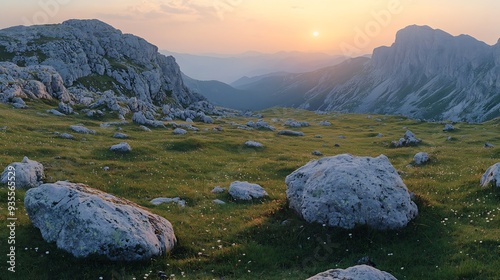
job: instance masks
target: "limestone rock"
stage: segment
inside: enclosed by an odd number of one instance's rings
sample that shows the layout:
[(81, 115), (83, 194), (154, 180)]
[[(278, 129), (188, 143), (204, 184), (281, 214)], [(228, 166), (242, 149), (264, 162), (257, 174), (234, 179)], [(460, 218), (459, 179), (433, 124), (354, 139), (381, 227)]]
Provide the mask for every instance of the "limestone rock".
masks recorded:
[(323, 154), (318, 150), (316, 150), (312, 152), (312, 155), (318, 156), (322, 156)]
[(179, 128), (175, 128), (177, 129), (174, 129), (172, 133), (176, 135), (183, 135), (187, 134), (187, 131), (185, 129)]
[(392, 141), (391, 145), (396, 148), (398, 147), (411, 146), (419, 144), (421, 141), (420, 139), (416, 138), (416, 137), (413, 132), (412, 132), (409, 130), (407, 130), (402, 138), (398, 141)]
[[(15, 187), (19, 189), (27, 189), (37, 187), (41, 184), (44, 177), (44, 168), (42, 164), (36, 161), (30, 160), (25, 156), (21, 162), (15, 162), (8, 165), (4, 170), (1, 176), (1, 184), (7, 184), (8, 182), (12, 182), (11, 178), (14, 178), (15, 182)], [(9, 166), (13, 167), (15, 170), (9, 170)]]
[(118, 133), (116, 133), (112, 136), (113, 138), (122, 139), (127, 139), (130, 137), (126, 134), (117, 132)]
[(58, 106), (58, 111), (59, 111), (67, 115), (72, 114), (74, 111), (72, 107), (70, 105), (63, 102), (60, 102)]
[(258, 148), (262, 148), (265, 146), (262, 143), (254, 141), (253, 141), (250, 140), (245, 142), (245, 146), (249, 147)]
[(89, 129), (81, 125), (72, 125), (71, 124), (70, 129), (78, 133), (87, 134), (96, 134), (96, 131), (94, 130)]
[(132, 151), (132, 149), (130, 145), (126, 142), (121, 142), (121, 143), (114, 145), (110, 147), (110, 150), (116, 152), (122, 152), (124, 153)]
[(282, 130), (278, 132), (278, 135), (293, 136), (304, 136), (304, 133), (299, 131), (286, 130)]
[(222, 193), (226, 191), (226, 189), (218, 186), (214, 187), (211, 192), (214, 193)]
[(481, 186), (483, 187), (487, 187), (491, 185), (498, 187), (500, 187), (500, 162), (489, 167), (483, 175), (480, 181)]
[(385, 155), (381, 155), (375, 158), (367, 157), (357, 157), (347, 154), (332, 157), (327, 157), (309, 162), (286, 177), (287, 192), (286, 192), (290, 207), (308, 222), (313, 222), (325, 224), (329, 226), (350, 229), (358, 225), (366, 225), (372, 228), (381, 230), (402, 228), (418, 214), (417, 206), (412, 202), (407, 188), (398, 174)]
[(429, 161), (429, 157), (427, 153), (423, 152), (418, 152), (420, 153), (415, 154), (414, 159), (413, 157), (414, 162), (416, 165), (420, 165), (425, 163)]
[(446, 124), (443, 129), (443, 132), (446, 132), (455, 130), (454, 126), (451, 124)]
[(155, 205), (159, 205), (163, 203), (172, 203), (172, 202), (176, 203), (181, 207), (185, 207), (186, 203), (186, 201), (181, 199), (182, 198), (177, 197), (173, 198), (161, 197), (160, 198), (156, 198), (151, 200), (150, 203), (154, 204)]
[(164, 218), (148, 211), (132, 202), (89, 187), (85, 185), (59, 181), (53, 184), (45, 184), (27, 191), (25, 196), (24, 203), (29, 217), (34, 226), (40, 229), (43, 238), (48, 242), (56, 242), (57, 247), (70, 253), (76, 257), (86, 257), (95, 254), (105, 257), (113, 261), (147, 261), (152, 257), (164, 255), (176, 245), (176, 239), (171, 223)]
[(142, 125), (138, 127), (140, 128), (140, 129), (147, 132), (152, 132), (150, 131), (152, 130), (147, 127), (143, 125)]
[(320, 121), (318, 124), (322, 126), (331, 126), (331, 123), (328, 121)]
[(293, 119), (287, 119), (284, 125), (287, 126), (294, 128), (307, 127), (311, 125), (307, 122), (301, 121), (297, 121)]
[(227, 203), (219, 199), (215, 199), (214, 201), (213, 199), (213, 203), (220, 205), (223, 205)]
[(48, 113), (50, 113), (56, 116), (64, 116), (66, 115), (54, 109), (51, 109), (46, 111)]
[(231, 183), (229, 189), (229, 193), (234, 199), (241, 200), (250, 200), (258, 198), (262, 198), (269, 195), (267, 193), (261, 186), (251, 183), (245, 181), (245, 182), (236, 181)]
[(70, 139), (72, 140), (76, 138), (72, 135), (67, 133), (63, 133), (58, 136), (61, 138), (66, 139)]
[(397, 280), (394, 276), (386, 272), (377, 269), (371, 266), (365, 265), (355, 265), (357, 266), (350, 267), (346, 269), (332, 269), (318, 274), (314, 276), (307, 279), (308, 280)]

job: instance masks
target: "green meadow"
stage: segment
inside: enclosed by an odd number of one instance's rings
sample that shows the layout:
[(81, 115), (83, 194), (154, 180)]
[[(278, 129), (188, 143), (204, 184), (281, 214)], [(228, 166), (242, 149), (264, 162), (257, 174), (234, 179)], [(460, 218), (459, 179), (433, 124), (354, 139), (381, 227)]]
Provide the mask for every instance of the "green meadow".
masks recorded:
[[(307, 111), (278, 108), (261, 111), (266, 121), (277, 128), (276, 132), (265, 130), (241, 130), (229, 123), (243, 124), (256, 118), (231, 117), (218, 120), (213, 124), (194, 123), (201, 131), (190, 131), (185, 135), (172, 135), (172, 128), (152, 128), (152, 132), (142, 131), (137, 124), (130, 123), (119, 126), (131, 137), (125, 140), (111, 138), (118, 126), (100, 127), (103, 122), (118, 121), (116, 114), (107, 113), (103, 118), (87, 118), (84, 114), (59, 117), (44, 112), (57, 104), (28, 101), (29, 108), (20, 110), (0, 104), (0, 168), (26, 157), (44, 164), (47, 183), (63, 180), (86, 184), (92, 187), (132, 201), (169, 220), (173, 226), (179, 243), (169, 255), (138, 263), (114, 263), (95, 257), (79, 260), (42, 239), (40, 231), (32, 226), (23, 205), (25, 190), (17, 190), (16, 273), (7, 272), (7, 189), (0, 188), (0, 255), (0, 279), (121, 279), (158, 279), (157, 272), (163, 271), (173, 279), (303, 279), (332, 268), (346, 268), (354, 265), (362, 257), (369, 256), (380, 270), (387, 271), (399, 279), (500, 279), (500, 190), (480, 187), (479, 180), (487, 168), (500, 160), (500, 146), (499, 119), (480, 124), (457, 123), (453, 132), (442, 132), (444, 124), (423, 122), (398, 116), (389, 116), (331, 113), (322, 115)], [(409, 190), (415, 193), (420, 215), (402, 230), (381, 232), (364, 227), (348, 230), (306, 223), (287, 207), (285, 177), (311, 160), (320, 158), (310, 153), (318, 149), (325, 157), (348, 153), (359, 156), (386, 155), (402, 177)], [(269, 193), (269, 197), (258, 201), (240, 202), (232, 200), (227, 193), (214, 194), (210, 191), (216, 186), (227, 187), (236, 180), (260, 184)], [(285, 129), (282, 122), (271, 122), (272, 118), (308, 121), (312, 126), (296, 129), (305, 133), (303, 137), (279, 136), (277, 130)], [(389, 143), (402, 137), (408, 127), (423, 142), (417, 147), (391, 148)], [(175, 204), (152, 205), (148, 202), (155, 197), (179, 197), (187, 202), (184, 209)], [(432, 161), (422, 166), (412, 166), (413, 156), (419, 151), (428, 152)], [(126, 154), (112, 153), (108, 147), (123, 141), (129, 142), (133, 150)], [(85, 135), (72, 132), (68, 126), (80, 123), (97, 131), (97, 135)], [(248, 139), (264, 143), (265, 148), (248, 148), (244, 144)], [(56, 132), (74, 134), (75, 140), (61, 139)], [(332, 126), (319, 126), (318, 121), (330, 121)], [(226, 201), (225, 205), (213, 204), (214, 198)], [(485, 141), (494, 144), (495, 148), (483, 148)], [(212, 129), (221, 125), (222, 131)]]

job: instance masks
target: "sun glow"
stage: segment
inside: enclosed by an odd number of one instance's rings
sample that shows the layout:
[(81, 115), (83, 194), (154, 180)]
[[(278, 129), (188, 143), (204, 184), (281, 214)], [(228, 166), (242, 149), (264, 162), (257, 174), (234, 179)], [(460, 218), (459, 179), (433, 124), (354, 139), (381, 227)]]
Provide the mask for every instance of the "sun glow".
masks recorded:
[(315, 31), (312, 33), (313, 37), (318, 37), (319, 36), (319, 32), (317, 31)]

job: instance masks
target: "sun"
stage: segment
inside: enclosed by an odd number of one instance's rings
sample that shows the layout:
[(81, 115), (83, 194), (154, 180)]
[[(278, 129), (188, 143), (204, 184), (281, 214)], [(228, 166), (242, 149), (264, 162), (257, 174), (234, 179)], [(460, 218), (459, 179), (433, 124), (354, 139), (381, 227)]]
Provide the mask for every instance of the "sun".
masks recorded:
[(318, 31), (315, 31), (312, 33), (313, 37), (318, 37), (320, 35)]

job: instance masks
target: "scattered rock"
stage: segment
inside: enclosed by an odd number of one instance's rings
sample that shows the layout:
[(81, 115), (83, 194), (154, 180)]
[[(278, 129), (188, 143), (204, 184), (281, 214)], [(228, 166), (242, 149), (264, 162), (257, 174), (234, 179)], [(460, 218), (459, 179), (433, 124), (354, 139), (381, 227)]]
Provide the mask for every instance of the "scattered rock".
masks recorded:
[(110, 147), (110, 150), (116, 152), (124, 152), (124, 153), (132, 151), (132, 149), (130, 145), (126, 142), (121, 142), (121, 143), (114, 145)]
[(193, 120), (191, 118), (187, 118), (185, 121), (188, 123), (193, 123)]
[(187, 131), (185, 129), (179, 128), (177, 128), (173, 130), (173, 134), (178, 135), (183, 135), (187, 134)]
[(319, 139), (323, 137), (320, 135), (315, 135), (314, 138), (315, 138)]
[[(500, 187), (500, 162), (489, 167), (483, 175), (480, 181), (481, 186), (483, 187), (487, 187), (491, 185), (498, 187)], [(3, 183), (3, 178), (2, 181)]]
[(214, 193), (222, 193), (226, 191), (226, 189), (218, 186), (214, 187), (211, 192)]
[(448, 141), (452, 141), (454, 139), (450, 136), (448, 136), (446, 140)]
[(276, 129), (272, 126), (271, 126), (266, 122), (262, 119), (260, 119), (255, 122), (251, 121), (247, 122), (246, 126), (251, 127), (257, 129), (264, 129), (273, 131)]
[[(1, 184), (8, 184), (8, 182), (13, 182), (9, 179), (15, 178), (15, 187), (18, 189), (26, 189), (33, 188), (37, 187), (43, 183), (42, 181), (44, 177), (44, 168), (42, 164), (36, 161), (30, 160), (25, 156), (21, 162), (15, 162), (8, 165), (4, 170), (1, 176)], [(15, 176), (14, 175), (10, 172), (14, 172)]]
[(346, 139), (346, 137), (342, 135), (338, 136), (339, 139)]
[(371, 266), (365, 265), (358, 265), (344, 269), (332, 269), (318, 274), (314, 276), (307, 279), (308, 280), (356, 280), (397, 280), (394, 276), (386, 272), (377, 269)]
[(334, 143), (334, 147), (340, 147), (340, 145), (336, 143), (335, 145)]
[(72, 125), (71, 124), (70, 129), (78, 133), (87, 134), (96, 134), (96, 131), (94, 130), (89, 129), (81, 125)]
[(245, 182), (236, 181), (231, 183), (229, 189), (229, 193), (234, 199), (241, 200), (251, 200), (255, 198), (261, 198), (265, 196), (268, 196), (267, 192), (260, 186), (256, 184), (250, 183), (245, 181)]
[(367, 157), (357, 157), (347, 154), (332, 157), (327, 157), (309, 162), (286, 177), (287, 190), (286, 192), (290, 207), (308, 222), (314, 222), (350, 229), (358, 225), (366, 225), (372, 228), (381, 230), (402, 228), (419, 213), (417, 207), (411, 200), (408, 190), (400, 177), (385, 155), (381, 155), (375, 158)]
[(60, 138), (67, 139), (74, 139), (76, 138), (72, 135), (67, 133), (63, 133), (59, 135)]
[(24, 205), (31, 221), (35, 227), (39, 228), (44, 239), (48, 242), (56, 242), (58, 248), (68, 252), (77, 257), (87, 257), (95, 254), (103, 256), (113, 261), (149, 261), (152, 257), (164, 255), (176, 245), (176, 239), (171, 223), (163, 217), (152, 213), (132, 202), (89, 187), (85, 185), (59, 181), (53, 184), (45, 184), (27, 191), (24, 200)]
[(116, 133), (111, 137), (119, 139), (127, 139), (130, 137), (126, 134), (122, 133)]
[(414, 162), (416, 165), (420, 165), (425, 163), (429, 161), (429, 157), (427, 153), (423, 152), (418, 152), (420, 153), (415, 154), (414, 159), (413, 157)]
[(144, 131), (148, 132), (152, 132), (150, 131), (152, 130), (147, 127), (143, 125), (140, 125), (139, 128)]
[(51, 110), (47, 110), (46, 112), (52, 114), (56, 116), (64, 116), (66, 115), (54, 109), (49, 109)]
[(322, 156), (323, 154), (318, 150), (316, 150), (312, 152), (312, 155), (318, 156)]
[(248, 147), (258, 148), (262, 148), (265, 146), (262, 143), (254, 141), (249, 141), (251, 140), (247, 141), (246, 140), (245, 145)]
[(213, 203), (220, 205), (223, 205), (227, 203), (219, 199), (215, 199), (214, 201), (213, 199)]
[(14, 97), (13, 99), (12, 97), (12, 106), (15, 108), (20, 109), (28, 107), (26, 105), (26, 104), (22, 98), (18, 97)]
[(68, 104), (63, 102), (60, 102), (58, 106), (58, 111), (63, 113), (67, 115), (72, 114), (74, 111), (72, 107)]
[(416, 137), (410, 130), (407, 130), (403, 138), (396, 142), (397, 141), (392, 141), (391, 144), (392, 146), (397, 148), (400, 147), (408, 146), (417, 145), (422, 141)]
[(162, 121), (154, 120), (155, 119), (151, 117), (153, 116), (147, 116), (141, 111), (137, 112), (135, 112), (132, 117), (132, 121), (138, 124), (143, 125), (148, 125), (154, 127), (165, 127), (164, 123)]
[(109, 166), (104, 166), (103, 169), (105, 171), (109, 171), (110, 167), (109, 169)]
[(304, 136), (304, 133), (299, 131), (286, 130), (282, 130), (278, 132), (278, 135), (293, 136)]
[(484, 145), (484, 148), (494, 148), (494, 145), (490, 143), (486, 142)]
[(181, 199), (178, 197), (173, 198), (159, 197), (161, 198), (156, 198), (151, 200), (150, 203), (157, 205), (164, 203), (172, 203), (172, 202), (176, 203), (181, 207), (185, 207), (186, 203), (186, 201)]
[(446, 124), (443, 129), (443, 132), (446, 132), (455, 130), (454, 126), (451, 124)]
[(317, 124), (324, 126), (331, 126), (331, 123), (328, 121), (321, 121)]
[(301, 121), (297, 121), (293, 119), (287, 119), (284, 124), (286, 126), (292, 127), (294, 128), (307, 127), (311, 125), (307, 122)]
[(374, 137), (380, 138), (383, 137), (383, 134), (379, 133)]

